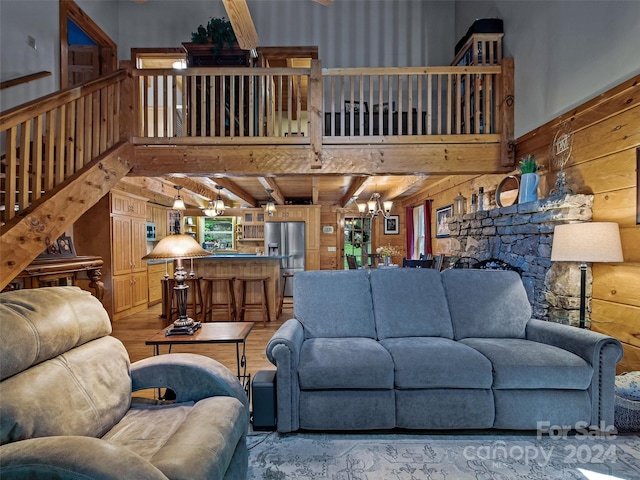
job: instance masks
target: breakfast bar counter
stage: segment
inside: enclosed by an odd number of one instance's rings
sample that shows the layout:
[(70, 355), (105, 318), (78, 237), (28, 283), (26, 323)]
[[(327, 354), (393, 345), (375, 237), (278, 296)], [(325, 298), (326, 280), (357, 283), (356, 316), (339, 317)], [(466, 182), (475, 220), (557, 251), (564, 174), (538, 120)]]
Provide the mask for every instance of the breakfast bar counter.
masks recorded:
[[(280, 270), (281, 260), (286, 256), (269, 256), (250, 254), (218, 253), (207, 257), (193, 258), (193, 270), (197, 277), (263, 277), (268, 278), (267, 285), (267, 296), (271, 319), (275, 319), (279, 299), (281, 275)], [(255, 282), (248, 282), (246, 303), (259, 303), (262, 295), (261, 287)], [(213, 297), (214, 303), (226, 303), (226, 291), (215, 291)], [(246, 320), (262, 320), (257, 312), (248, 312)], [(191, 260), (185, 260), (183, 264), (186, 271), (191, 272)], [(240, 303), (238, 283), (236, 281), (236, 299), (238, 304)], [(163, 301), (163, 315), (166, 314), (167, 301)]]

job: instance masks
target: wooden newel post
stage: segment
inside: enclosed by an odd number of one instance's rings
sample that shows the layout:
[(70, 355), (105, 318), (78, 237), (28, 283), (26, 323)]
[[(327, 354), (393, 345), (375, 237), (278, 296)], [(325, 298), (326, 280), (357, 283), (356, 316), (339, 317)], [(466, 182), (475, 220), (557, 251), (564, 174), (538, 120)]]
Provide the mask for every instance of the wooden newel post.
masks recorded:
[(502, 92), (500, 106), (501, 136), (501, 165), (506, 167), (515, 165), (514, 120), (514, 58), (503, 58), (502, 63), (501, 88)]
[(309, 113), (309, 132), (311, 151), (310, 166), (313, 170), (322, 168), (322, 141), (323, 127), (322, 123), (323, 99), (323, 87), (321, 61), (316, 59), (312, 59), (311, 64), (309, 84), (309, 96), (310, 100)]

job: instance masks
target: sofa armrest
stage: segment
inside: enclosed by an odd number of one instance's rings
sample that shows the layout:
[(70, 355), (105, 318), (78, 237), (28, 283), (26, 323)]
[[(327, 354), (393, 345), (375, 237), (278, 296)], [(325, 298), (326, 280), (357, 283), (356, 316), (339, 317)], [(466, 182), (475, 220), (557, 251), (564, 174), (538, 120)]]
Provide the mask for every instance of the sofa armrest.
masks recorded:
[(277, 430), (282, 433), (294, 431), (299, 428), (299, 388), (297, 372), (301, 348), (304, 341), (304, 331), (301, 323), (295, 319), (289, 319), (274, 334), (267, 345), (266, 352), (268, 359), (277, 367), (276, 378), (277, 404)]
[(603, 430), (613, 428), (614, 422), (614, 397), (616, 366), (623, 356), (622, 344), (615, 338), (588, 330), (547, 321), (532, 319), (528, 323), (526, 329), (526, 339), (558, 347), (581, 357), (591, 365), (594, 373), (589, 390), (592, 404), (592, 415), (591, 424)]
[(146, 460), (129, 449), (107, 441), (91, 437), (75, 436), (55, 436), (35, 438), (6, 444), (0, 447), (0, 476), (3, 480), (22, 479), (26, 478), (48, 480), (79, 479), (77, 478), (92, 479), (117, 480), (125, 478), (130, 479), (167, 480), (166, 476), (158, 469)]
[(196, 402), (205, 398), (216, 396), (227, 396), (237, 398), (248, 409), (248, 398), (238, 379), (227, 367), (212, 359), (201, 355), (185, 353), (175, 353), (150, 357), (131, 364), (132, 391), (156, 388), (169, 388), (176, 393), (176, 402)]

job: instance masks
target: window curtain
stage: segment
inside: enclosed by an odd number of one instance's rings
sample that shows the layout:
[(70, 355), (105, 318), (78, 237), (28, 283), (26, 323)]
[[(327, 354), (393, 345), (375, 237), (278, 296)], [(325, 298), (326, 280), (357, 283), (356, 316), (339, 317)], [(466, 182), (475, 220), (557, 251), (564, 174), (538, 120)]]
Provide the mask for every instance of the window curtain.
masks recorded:
[(424, 241), (424, 250), (425, 254), (433, 254), (432, 243), (431, 225), (432, 213), (432, 200), (425, 200), (423, 205), (424, 219), (424, 230), (425, 234)]
[(406, 258), (413, 259), (414, 247), (414, 226), (413, 211), (413, 207), (406, 207), (405, 210), (406, 239)]

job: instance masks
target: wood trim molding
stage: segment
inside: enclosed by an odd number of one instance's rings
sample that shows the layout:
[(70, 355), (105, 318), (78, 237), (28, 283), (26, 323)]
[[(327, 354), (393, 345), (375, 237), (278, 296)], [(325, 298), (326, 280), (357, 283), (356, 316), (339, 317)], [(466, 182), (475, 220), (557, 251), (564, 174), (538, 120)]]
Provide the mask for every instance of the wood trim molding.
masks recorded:
[(67, 20), (71, 20), (101, 47), (101, 53), (110, 52), (109, 58), (102, 58), (103, 75), (117, 70), (117, 45), (86, 13), (72, 0), (60, 0), (59, 7), (60, 61), (60, 84), (62, 90), (68, 86), (68, 33)]

